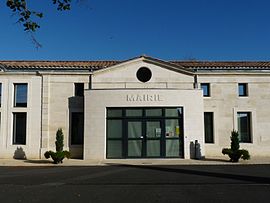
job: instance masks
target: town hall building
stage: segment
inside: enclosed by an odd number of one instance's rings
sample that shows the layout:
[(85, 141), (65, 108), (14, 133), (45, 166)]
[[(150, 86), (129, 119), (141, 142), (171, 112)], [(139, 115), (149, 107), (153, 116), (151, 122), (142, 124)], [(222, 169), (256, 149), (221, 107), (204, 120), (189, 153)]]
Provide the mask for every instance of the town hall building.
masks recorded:
[(270, 103), (270, 62), (232, 62), (186, 61), (165, 61), (146, 56), (140, 56), (124, 61), (0, 61), (0, 158), (16, 158), (18, 150), (22, 151), (28, 159), (44, 159), (44, 151), (55, 150), (55, 137), (57, 129), (62, 128), (64, 135), (64, 148), (70, 151), (73, 158), (79, 158), (89, 160), (159, 158), (165, 159), (174, 158), (184, 159), (222, 156), (221, 152), (222, 148), (230, 146), (230, 136), (232, 130), (238, 130), (241, 148), (249, 150), (251, 156), (270, 156), (270, 111), (267, 107)]

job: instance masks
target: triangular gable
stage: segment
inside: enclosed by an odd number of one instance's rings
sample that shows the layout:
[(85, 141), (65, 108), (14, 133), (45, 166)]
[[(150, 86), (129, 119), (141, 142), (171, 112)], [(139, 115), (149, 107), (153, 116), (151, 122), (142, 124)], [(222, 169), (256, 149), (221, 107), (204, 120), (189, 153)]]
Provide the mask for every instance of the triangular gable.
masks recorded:
[(143, 55), (143, 56), (136, 57), (119, 63), (115, 65), (110, 66), (106, 68), (94, 71), (94, 74), (96, 74), (111, 70), (116, 69), (124, 65), (128, 65), (128, 64), (136, 62), (141, 61), (159, 66), (160, 67), (173, 71), (187, 75), (194, 76), (195, 74), (194, 72), (183, 67), (179, 65), (174, 64), (169, 62), (158, 59)]

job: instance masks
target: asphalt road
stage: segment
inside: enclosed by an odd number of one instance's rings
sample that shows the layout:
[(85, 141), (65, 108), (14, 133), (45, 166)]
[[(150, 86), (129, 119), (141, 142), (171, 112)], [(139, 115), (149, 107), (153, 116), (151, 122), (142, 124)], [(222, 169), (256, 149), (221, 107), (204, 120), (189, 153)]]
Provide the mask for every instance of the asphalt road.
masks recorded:
[(185, 202), (260, 202), (270, 202), (270, 165), (223, 165), (219, 166), (207, 165), (173, 166), (155, 166), (151, 165), (137, 166), (123, 166), (87, 167), (64, 167), (60, 166), (52, 167), (0, 167), (0, 203), (13, 202), (84, 202), (114, 202), (118, 203), (125, 202)]

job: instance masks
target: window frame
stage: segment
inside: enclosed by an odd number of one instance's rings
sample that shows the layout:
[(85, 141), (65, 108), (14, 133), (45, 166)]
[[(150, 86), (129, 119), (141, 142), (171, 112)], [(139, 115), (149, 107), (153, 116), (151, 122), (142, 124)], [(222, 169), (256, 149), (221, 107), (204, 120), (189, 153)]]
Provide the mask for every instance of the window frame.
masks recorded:
[(84, 88), (85, 84), (83, 83), (74, 83), (74, 96), (77, 97), (83, 97), (84, 95)]
[[(84, 112), (79, 112), (73, 111), (75, 112), (71, 112), (70, 119), (71, 117), (70, 128), (70, 145), (83, 145), (84, 143)], [(77, 139), (74, 139), (73, 132), (74, 128), (73, 123), (74, 123), (73, 116), (74, 115), (76, 114), (82, 114), (83, 123), (82, 134), (82, 138), (81, 143), (79, 142), (73, 142)]]
[[(238, 83), (238, 96), (241, 97), (248, 97), (249, 95), (248, 87), (248, 83)], [(243, 93), (244, 92), (243, 94), (240, 94), (240, 88), (242, 85), (244, 89)]]
[[(27, 108), (28, 104), (28, 83), (13, 83), (13, 91), (14, 89), (13, 94), (14, 98), (12, 99), (14, 100), (13, 105), (14, 108)], [(22, 103), (22, 105), (18, 105), (17, 100), (17, 86), (19, 86), (20, 85), (25, 85), (26, 87), (26, 103)]]
[[(237, 127), (239, 135), (239, 142), (242, 143), (248, 143), (252, 144), (253, 142), (252, 126), (252, 112), (248, 111), (239, 111), (236, 113), (237, 119)], [(248, 135), (248, 141), (242, 141), (241, 139), (241, 135), (239, 123), (239, 117), (238, 115), (241, 114), (247, 114), (248, 119), (247, 123), (248, 121), (248, 131), (247, 129)]]
[[(205, 143), (208, 144), (213, 144), (215, 143), (214, 134), (215, 134), (214, 131), (215, 133), (214, 128), (215, 130), (214, 125), (214, 112), (204, 112), (204, 133)], [(206, 141), (206, 136), (207, 138), (206, 133), (206, 122), (205, 124), (206, 118), (206, 114), (211, 114), (211, 133), (212, 131), (211, 135), (211, 139), (212, 137), (211, 141), (207, 142), (209, 141)]]
[[(201, 83), (201, 88), (203, 92), (203, 97), (211, 97), (211, 90), (210, 83)], [(208, 92), (207, 93), (206, 95), (203, 87), (204, 85), (206, 87)]]
[[(12, 113), (13, 119), (12, 134), (12, 144), (15, 145), (26, 145), (27, 135), (27, 112), (14, 112)], [(22, 142), (18, 142), (17, 139), (17, 128), (16, 123), (17, 125), (16, 115), (18, 114), (24, 114), (25, 116), (25, 124), (24, 129), (25, 127), (24, 135), (22, 140), (24, 141)]]

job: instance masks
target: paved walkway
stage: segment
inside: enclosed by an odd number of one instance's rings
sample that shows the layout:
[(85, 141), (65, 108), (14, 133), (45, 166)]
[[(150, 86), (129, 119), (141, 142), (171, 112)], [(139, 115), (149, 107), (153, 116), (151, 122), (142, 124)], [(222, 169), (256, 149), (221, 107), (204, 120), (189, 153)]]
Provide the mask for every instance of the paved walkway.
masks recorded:
[(138, 165), (231, 165), (231, 164), (235, 165), (258, 164), (270, 164), (270, 157), (252, 157), (252, 159), (247, 161), (242, 160), (238, 163), (233, 163), (229, 162), (227, 157), (223, 157), (208, 157), (204, 160), (184, 159), (114, 159), (101, 161), (93, 160), (65, 159), (63, 164), (57, 164), (59, 165), (52, 164), (52, 160), (40, 160), (34, 159), (28, 160), (6, 159), (0, 159), (0, 166), (100, 166), (105, 165), (103, 166), (119, 164)]

